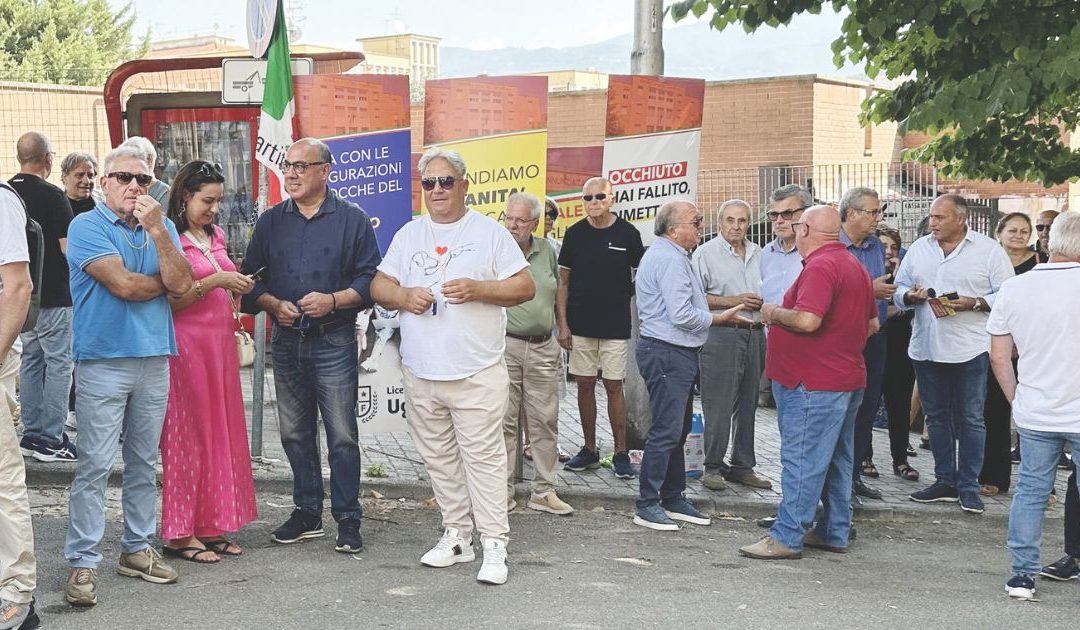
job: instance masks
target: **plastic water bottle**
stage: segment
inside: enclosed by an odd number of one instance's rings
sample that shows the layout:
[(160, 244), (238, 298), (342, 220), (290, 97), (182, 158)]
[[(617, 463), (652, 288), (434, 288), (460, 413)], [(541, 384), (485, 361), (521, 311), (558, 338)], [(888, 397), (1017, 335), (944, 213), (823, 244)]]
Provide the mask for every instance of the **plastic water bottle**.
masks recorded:
[(684, 446), (685, 471), (687, 477), (698, 478), (703, 477), (705, 456), (704, 451), (704, 424), (702, 415), (695, 412), (692, 416), (691, 427)]

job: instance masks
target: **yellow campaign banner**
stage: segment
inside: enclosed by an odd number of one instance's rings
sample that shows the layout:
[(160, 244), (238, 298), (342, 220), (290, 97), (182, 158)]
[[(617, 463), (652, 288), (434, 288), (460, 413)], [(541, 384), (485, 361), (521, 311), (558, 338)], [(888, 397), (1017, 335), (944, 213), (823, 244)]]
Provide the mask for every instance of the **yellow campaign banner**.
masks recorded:
[[(543, 202), (546, 184), (547, 130), (536, 130), (438, 144), (442, 148), (458, 152), (466, 162), (468, 186), (465, 201), (467, 206), (502, 222), (507, 200), (514, 192), (530, 192)], [(422, 197), (422, 212), (427, 213), (426, 202)]]

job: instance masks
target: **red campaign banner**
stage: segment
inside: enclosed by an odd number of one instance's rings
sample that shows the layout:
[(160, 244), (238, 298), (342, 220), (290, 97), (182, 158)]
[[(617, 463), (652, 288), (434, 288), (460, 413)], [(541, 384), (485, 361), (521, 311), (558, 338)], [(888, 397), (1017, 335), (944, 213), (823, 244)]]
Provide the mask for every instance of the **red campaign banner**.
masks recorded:
[(425, 85), (424, 147), (440, 144), (517, 132), (547, 130), (547, 76), (501, 76), (428, 80)]
[(545, 193), (547, 136), (547, 76), (508, 76), (504, 77), (477, 77), (426, 81), (425, 91), (424, 147), (440, 146), (458, 152), (466, 162), (468, 186), (465, 202), (470, 208), (501, 221), (507, 200), (514, 192), (529, 192), (539, 197)]
[(654, 240), (653, 227), (656, 213), (663, 204), (675, 200), (696, 201), (698, 167), (705, 80), (633, 75), (609, 76), (607, 100), (606, 140), (604, 147), (602, 174), (611, 181), (614, 201), (611, 211), (638, 227), (646, 246)]
[(700, 128), (702, 123), (705, 81), (701, 79), (662, 77), (639, 75), (611, 75), (608, 81), (606, 138), (612, 138)]

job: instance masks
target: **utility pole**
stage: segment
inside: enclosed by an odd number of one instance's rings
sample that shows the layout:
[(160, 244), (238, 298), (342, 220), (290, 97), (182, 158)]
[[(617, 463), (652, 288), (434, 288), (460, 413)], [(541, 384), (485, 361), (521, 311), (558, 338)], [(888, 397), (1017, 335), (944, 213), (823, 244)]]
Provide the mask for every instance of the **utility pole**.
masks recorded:
[(664, 58), (662, 37), (664, 12), (662, 0), (635, 0), (634, 48), (631, 54), (631, 74), (638, 75), (664, 75)]

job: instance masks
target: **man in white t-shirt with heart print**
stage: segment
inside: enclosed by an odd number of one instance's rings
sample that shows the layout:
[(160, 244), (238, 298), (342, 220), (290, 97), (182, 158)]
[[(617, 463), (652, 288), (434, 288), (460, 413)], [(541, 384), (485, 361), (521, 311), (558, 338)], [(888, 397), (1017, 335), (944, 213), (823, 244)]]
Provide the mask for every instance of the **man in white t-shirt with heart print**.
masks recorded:
[(494, 220), (465, 206), (468, 187), (465, 162), (458, 153), (436, 147), (422, 155), (418, 166), (428, 214), (402, 227), (395, 235), (371, 285), (372, 298), (387, 310), (399, 310), (403, 380), (406, 394), (406, 415), (414, 442), (425, 463), (445, 529), (442, 539), (420, 559), (425, 566), (442, 567), (475, 560), (471, 537), (474, 526), (479, 532), (485, 558), (476, 580), (498, 585), (507, 581), (506, 546), (508, 531), (506, 468), (507, 457), (502, 435), (503, 414), (508, 400), (509, 380), (503, 357), (506, 325), (505, 308), (533, 299), (535, 289), (526, 259), (509, 233)]
[[(991, 335), (990, 363), (995, 377), (1012, 406), (1012, 414), (1019, 433), (1023, 456), (1010, 509), (1007, 545), (1012, 555), (1011, 579), (1006, 583), (1006, 592), (1012, 597), (1029, 600), (1035, 596), (1034, 576), (1040, 573), (1039, 548), (1042, 536), (1043, 518), (1055, 480), (1057, 463), (1064, 448), (1071, 449), (1075, 457), (1080, 451), (1080, 361), (1076, 352), (1080, 344), (1080, 329), (1071, 322), (1080, 308), (1080, 213), (1064, 212), (1052, 222), (1049, 238), (1049, 262), (1036, 265), (1030, 272), (1004, 281), (985, 327)], [(1014, 369), (1012, 359), (1015, 348), (1018, 352), (1018, 366)]]

